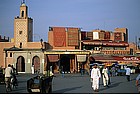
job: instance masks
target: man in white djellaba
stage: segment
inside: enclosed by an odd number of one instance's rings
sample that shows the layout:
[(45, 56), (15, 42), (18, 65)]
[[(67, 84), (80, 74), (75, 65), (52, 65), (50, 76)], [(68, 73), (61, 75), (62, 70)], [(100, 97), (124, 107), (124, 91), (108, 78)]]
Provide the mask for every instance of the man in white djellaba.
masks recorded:
[(94, 64), (94, 65), (91, 71), (92, 87), (95, 92), (99, 92), (99, 83), (101, 76), (100, 70), (97, 66), (97, 64)]
[(103, 80), (103, 84), (105, 88), (106, 86), (109, 87), (109, 80), (108, 69), (106, 65), (105, 65), (102, 71)]

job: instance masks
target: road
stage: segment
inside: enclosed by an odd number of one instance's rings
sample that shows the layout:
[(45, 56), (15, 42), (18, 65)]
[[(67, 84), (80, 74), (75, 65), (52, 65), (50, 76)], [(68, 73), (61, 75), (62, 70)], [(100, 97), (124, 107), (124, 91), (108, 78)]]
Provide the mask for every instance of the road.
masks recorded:
[[(100, 85), (99, 92), (94, 92), (91, 86), (90, 76), (89, 75), (85, 75), (81, 76), (78, 72), (78, 74), (65, 74), (63, 78), (61, 74), (55, 74), (55, 77), (53, 78), (52, 85), (52, 93), (56, 94), (59, 93), (88, 93), (86, 94), (91, 93), (138, 93), (137, 88), (135, 85), (135, 79), (137, 75), (138, 74), (131, 74), (131, 81), (129, 82), (127, 81), (125, 76), (119, 76), (111, 77), (111, 84), (109, 88), (103, 86), (102, 79), (101, 77), (100, 81)], [(27, 88), (27, 80), (36, 75), (28, 74), (19, 74), (18, 73), (17, 78), (19, 82), (19, 87), (18, 85), (17, 89), (12, 89), (14, 90), (9, 93), (28, 93)], [(0, 93), (6, 93), (4, 84), (0, 84)]]

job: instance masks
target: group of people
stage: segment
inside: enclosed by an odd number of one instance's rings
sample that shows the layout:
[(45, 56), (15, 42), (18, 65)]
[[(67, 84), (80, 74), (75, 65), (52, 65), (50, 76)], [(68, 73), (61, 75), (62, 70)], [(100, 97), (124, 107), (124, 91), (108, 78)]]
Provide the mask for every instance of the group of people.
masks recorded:
[[(92, 87), (95, 92), (98, 92), (99, 90), (99, 86), (100, 78), (102, 77), (104, 87), (108, 87), (109, 89), (110, 81), (109, 71), (106, 65), (104, 65), (102, 70), (99, 69), (97, 64), (94, 64), (94, 65), (91, 71), (91, 75)], [(126, 77), (127, 81), (131, 81), (130, 80), (131, 69), (130, 68), (126, 66), (125, 70), (126, 72)], [(140, 76), (139, 74), (139, 78), (140, 80)]]
[(102, 75), (103, 81), (104, 88), (105, 87), (109, 87), (110, 81), (108, 69), (106, 65), (105, 64), (103, 68), (101, 72), (100, 70), (97, 65), (98, 64), (94, 64), (94, 65), (91, 71), (92, 86), (92, 87), (95, 92), (98, 92), (99, 90), (99, 82)]

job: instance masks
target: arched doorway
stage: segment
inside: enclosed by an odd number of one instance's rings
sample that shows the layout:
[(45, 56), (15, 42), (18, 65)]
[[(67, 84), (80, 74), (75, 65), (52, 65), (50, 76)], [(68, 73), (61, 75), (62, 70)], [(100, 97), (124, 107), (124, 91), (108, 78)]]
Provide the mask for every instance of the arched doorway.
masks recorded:
[(60, 69), (63, 69), (64, 72), (70, 72), (70, 57), (67, 55), (61, 55), (60, 62)]
[(25, 72), (25, 60), (23, 56), (19, 56), (17, 59), (16, 68), (18, 73), (19, 72)]
[(35, 73), (40, 72), (40, 58), (38, 56), (34, 56), (32, 61), (32, 65), (34, 65), (34, 71)]

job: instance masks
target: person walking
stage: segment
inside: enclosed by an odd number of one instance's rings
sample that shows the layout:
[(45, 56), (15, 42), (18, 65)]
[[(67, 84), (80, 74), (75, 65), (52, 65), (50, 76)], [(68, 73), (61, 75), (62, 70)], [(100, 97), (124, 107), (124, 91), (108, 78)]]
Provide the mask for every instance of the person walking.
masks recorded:
[(105, 64), (103, 70), (102, 68), (102, 72), (103, 84), (105, 88), (106, 86), (109, 87), (109, 78), (108, 69), (106, 65)]
[(139, 82), (140, 78), (140, 74), (138, 74), (136, 78), (136, 83), (135, 83), (137, 87), (138, 91), (139, 94), (140, 92), (140, 86)]
[(8, 66), (5, 70), (5, 79), (6, 87), (8, 87), (9, 86), (10, 88), (11, 91), (12, 89), (11, 88), (9, 85), (11, 80), (11, 79), (13, 75), (13, 70), (10, 64), (8, 64)]
[(91, 71), (92, 87), (95, 92), (99, 92), (99, 81), (101, 77), (101, 74), (99, 68), (98, 69), (97, 64), (94, 64), (94, 65)]
[(15, 87), (18, 86), (18, 81), (16, 75), (16, 70), (12, 64), (11, 67), (13, 70), (12, 76), (13, 80), (13, 84)]
[(127, 81), (130, 81), (130, 78), (131, 70), (127, 65), (125, 69), (126, 71), (126, 75)]
[(34, 64), (33, 66), (32, 64), (31, 69), (32, 74), (34, 74)]

